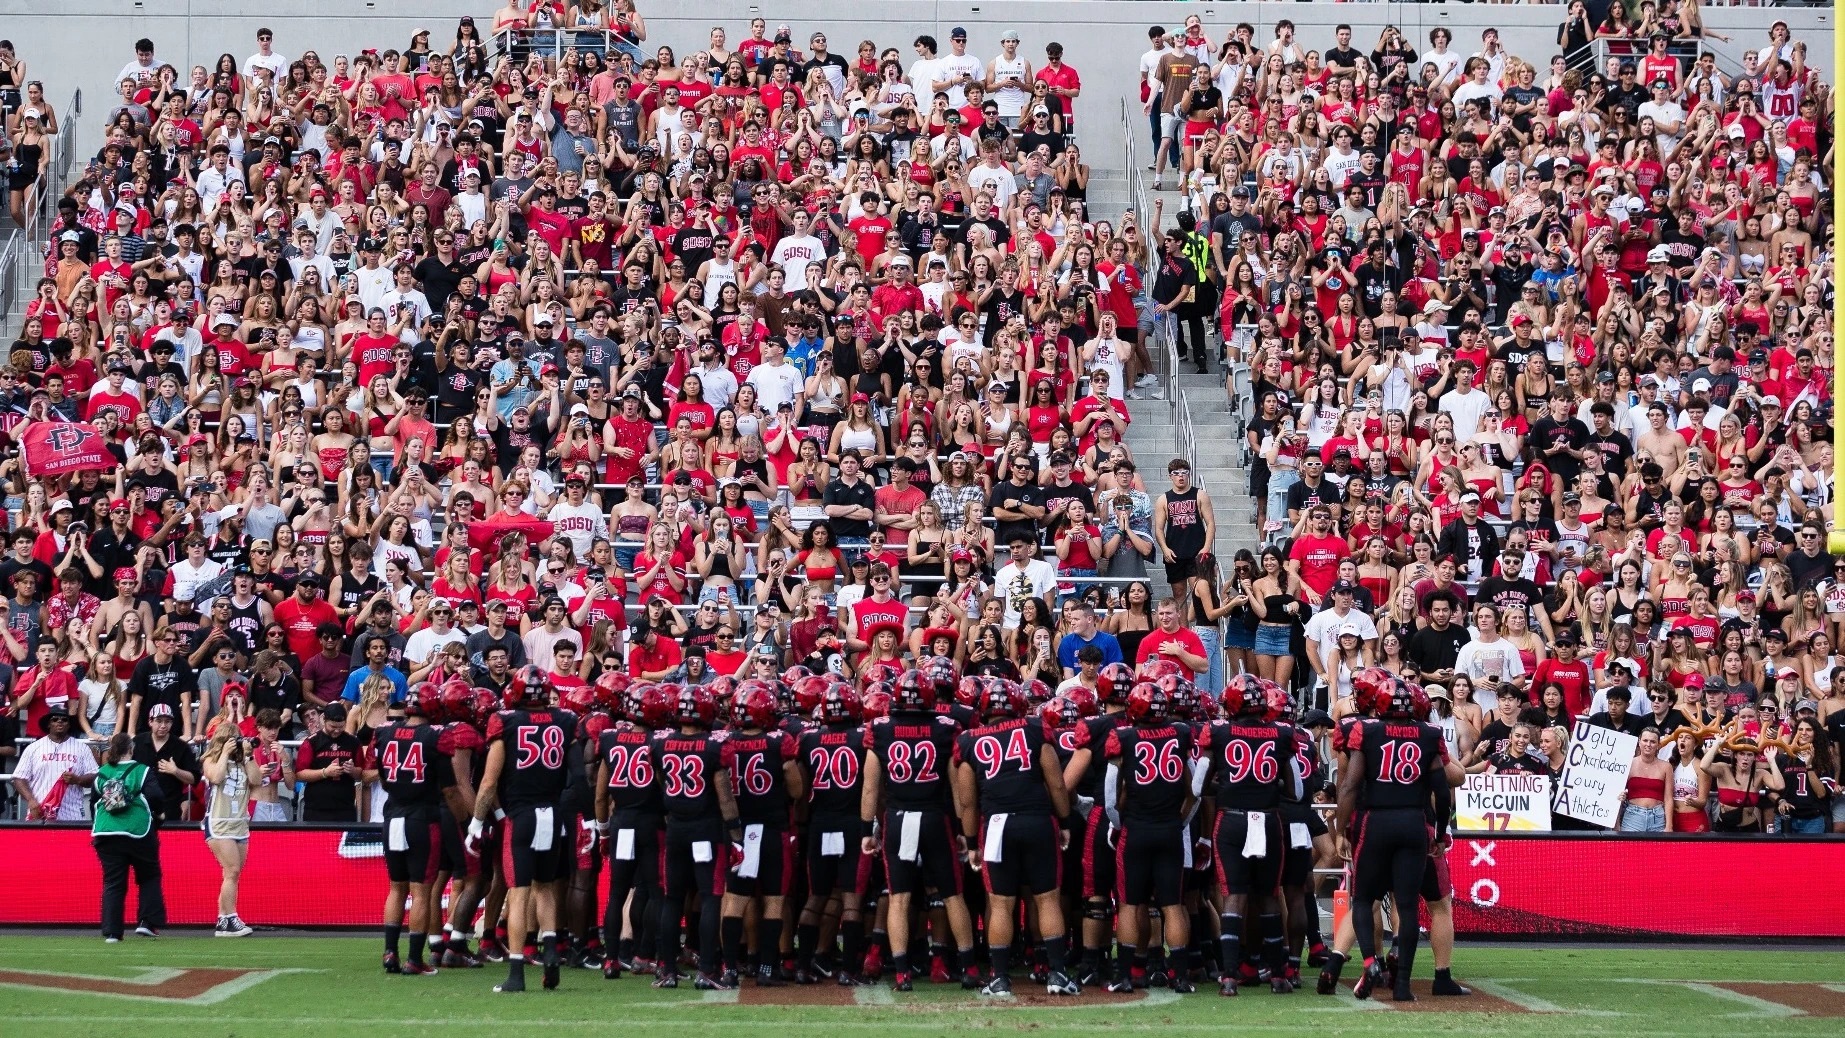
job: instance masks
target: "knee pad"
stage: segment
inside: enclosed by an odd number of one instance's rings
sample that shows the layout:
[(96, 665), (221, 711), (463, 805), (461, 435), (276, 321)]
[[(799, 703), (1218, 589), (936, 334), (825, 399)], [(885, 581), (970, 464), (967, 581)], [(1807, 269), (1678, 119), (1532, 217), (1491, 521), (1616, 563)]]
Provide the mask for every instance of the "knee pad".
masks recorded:
[(1099, 899), (1090, 899), (1085, 902), (1083, 913), (1085, 919), (1101, 922), (1109, 922), (1114, 915), (1108, 901)]

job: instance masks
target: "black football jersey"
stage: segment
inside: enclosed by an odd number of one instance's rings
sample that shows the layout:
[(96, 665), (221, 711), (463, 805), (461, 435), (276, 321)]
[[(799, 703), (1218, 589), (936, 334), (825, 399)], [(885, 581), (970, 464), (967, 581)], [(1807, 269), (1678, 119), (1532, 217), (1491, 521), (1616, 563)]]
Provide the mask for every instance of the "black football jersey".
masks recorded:
[(1427, 810), (1435, 781), (1445, 782), (1446, 745), (1439, 728), (1414, 721), (1370, 719), (1354, 727), (1348, 739), (1348, 749), (1353, 755), (1352, 766), (1359, 768), (1361, 785), (1361, 805), (1371, 809), (1405, 808)]
[(956, 764), (970, 764), (975, 776), (980, 813), (984, 816), (1006, 813), (1047, 814), (1053, 808), (1040, 764), (1040, 752), (1047, 739), (1041, 720), (1032, 717), (1011, 719), (963, 733), (955, 740), (954, 757)]
[(1312, 732), (1304, 727), (1284, 726), (1292, 732), (1295, 770), (1302, 780), (1298, 792), (1292, 787), (1284, 793), (1284, 799), (1293, 803), (1311, 803), (1316, 795), (1326, 787), (1326, 769), (1320, 756), (1317, 742)]
[(381, 786), (387, 797), (382, 811), (386, 818), (413, 817), (434, 813), (442, 804), (442, 791), (455, 784), (450, 758), (440, 750), (441, 734), (434, 726), (391, 723), (374, 730), (371, 753)]
[(1123, 787), (1118, 804), (1118, 814), (1125, 824), (1178, 826), (1182, 821), (1182, 809), (1190, 788), (1190, 767), (1194, 750), (1192, 734), (1186, 725), (1177, 722), (1116, 727), (1107, 737), (1102, 756), (1118, 764)]
[(1075, 795), (1087, 797), (1099, 803), (1103, 800), (1106, 755), (1104, 751), (1109, 736), (1116, 727), (1126, 723), (1124, 715), (1105, 713), (1081, 719), (1075, 730), (1074, 746), (1079, 749), (1086, 748), (1091, 751), (1091, 759), (1076, 787), (1071, 792)]
[(655, 779), (652, 732), (625, 720), (604, 731), (600, 736), (597, 751), (598, 758), (608, 771), (607, 788), (614, 811), (633, 810), (655, 815), (662, 813), (661, 788)]
[(740, 818), (745, 824), (764, 824), (783, 828), (790, 823), (791, 802), (783, 769), (783, 762), (798, 759), (798, 745), (795, 738), (779, 727), (759, 734), (728, 733), (722, 747), (721, 763), (731, 776)]
[(866, 727), (864, 744), (868, 753), (876, 756), (881, 767), (887, 808), (900, 810), (947, 810), (950, 805), (948, 770), (952, 762), (957, 725), (948, 717), (931, 714), (903, 714), (879, 718)]
[(505, 763), (499, 781), (499, 802), (504, 809), (532, 806), (559, 806), (569, 779), (569, 770), (577, 723), (576, 715), (564, 709), (502, 710), (489, 719), (487, 742), (502, 741), (506, 744)]
[(1278, 807), (1284, 793), (1293, 785), (1295, 751), (1292, 736), (1277, 724), (1249, 718), (1214, 722), (1204, 729), (1199, 740), (1198, 752), (1209, 761), (1208, 789), (1212, 789), (1220, 810), (1272, 811)]
[(716, 776), (724, 767), (722, 750), (725, 736), (722, 732), (702, 732), (689, 735), (677, 732), (665, 732), (654, 735), (652, 746), (653, 761), (664, 809), (668, 817), (684, 821), (715, 820), (721, 816), (714, 783)]
[(808, 801), (812, 815), (857, 817), (861, 807), (863, 765), (866, 752), (862, 726), (838, 724), (816, 728), (805, 733), (799, 741), (800, 759), (808, 780)]

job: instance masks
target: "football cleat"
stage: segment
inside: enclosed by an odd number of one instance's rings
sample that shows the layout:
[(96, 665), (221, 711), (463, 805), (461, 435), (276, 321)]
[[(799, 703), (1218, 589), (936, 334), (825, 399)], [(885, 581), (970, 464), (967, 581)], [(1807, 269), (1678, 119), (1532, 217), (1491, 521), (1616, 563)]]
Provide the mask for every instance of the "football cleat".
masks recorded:
[(1047, 977), (1046, 989), (1049, 994), (1063, 996), (1076, 996), (1080, 994), (1080, 986), (1062, 972), (1052, 970)]
[(1384, 981), (1384, 973), (1381, 964), (1374, 962), (1367, 966), (1353, 987), (1353, 996), (1360, 1000), (1368, 999), (1374, 990), (1383, 985)]
[(1182, 973), (1174, 972), (1169, 978), (1169, 989), (1176, 994), (1191, 994), (1197, 990), (1189, 978)]
[(722, 977), (714, 977), (708, 974), (701, 972), (695, 975), (693, 986), (698, 990), (710, 991), (717, 990), (735, 990), (734, 985), (726, 983)]
[(1306, 965), (1317, 968), (1324, 966), (1328, 960), (1329, 950), (1323, 942), (1315, 942), (1310, 947)]
[(401, 972), (405, 975), (435, 976), (438, 972), (438, 967), (427, 963), (410, 961), (403, 964)]
[(157, 930), (145, 925), (141, 925), (136, 928), (134, 932), (137, 936), (148, 938), (156, 938), (160, 935)]
[(893, 975), (892, 990), (899, 992), (908, 992), (913, 991), (913, 982), (911, 973), (904, 971), (898, 971)]
[(543, 964), (542, 969), (542, 985), (545, 990), (553, 990), (558, 987), (561, 979), (561, 971), (560, 964), (556, 961), (550, 961)]
[(839, 970), (832, 975), (835, 985), (839, 987), (853, 987), (858, 986), (859, 982), (849, 971), (843, 970)]
[(986, 985), (980, 989), (980, 995), (984, 997), (1007, 998), (1013, 997), (1012, 987), (1008, 978), (1003, 975), (995, 975)]
[(1105, 984), (1105, 990), (1112, 993), (1133, 993), (1133, 984), (1130, 978), (1124, 973), (1118, 973)]
[(963, 972), (961, 979), (961, 986), (963, 990), (977, 990), (982, 987), (981, 975), (976, 967), (969, 965)]
[(486, 962), (499, 963), (506, 961), (507, 954), (504, 948), (496, 938), (485, 938), (480, 943), (480, 958)]
[(384, 972), (388, 974), (399, 974), (403, 972), (399, 956), (395, 953), (387, 951), (383, 955), (382, 963)]
[(1239, 983), (1235, 975), (1229, 974), (1224, 974), (1219, 981), (1219, 994), (1223, 997), (1237, 997), (1239, 993)]
[(1276, 976), (1271, 978), (1270, 983), (1270, 989), (1273, 994), (1291, 994), (1294, 990), (1293, 984), (1283, 976)]
[(945, 957), (939, 954), (931, 956), (930, 981), (934, 984), (949, 984), (952, 979)]
[(669, 968), (661, 968), (655, 976), (652, 986), (657, 989), (675, 989), (678, 985), (678, 975)]
[(861, 975), (865, 981), (874, 983), (882, 977), (884, 966), (884, 959), (881, 947), (874, 943), (867, 949), (864, 960)]
[(601, 966), (602, 977), (606, 980), (617, 980), (621, 978), (623, 973), (621, 964), (616, 957), (605, 958)]
[(770, 988), (787, 986), (788, 982), (781, 974), (776, 965), (764, 964), (758, 968), (756, 976), (756, 986), (760, 988)]
[(1397, 1002), (1412, 1002), (1417, 1001), (1417, 997), (1413, 992), (1409, 986), (1406, 984), (1396, 987), (1393, 991), (1393, 1000)]

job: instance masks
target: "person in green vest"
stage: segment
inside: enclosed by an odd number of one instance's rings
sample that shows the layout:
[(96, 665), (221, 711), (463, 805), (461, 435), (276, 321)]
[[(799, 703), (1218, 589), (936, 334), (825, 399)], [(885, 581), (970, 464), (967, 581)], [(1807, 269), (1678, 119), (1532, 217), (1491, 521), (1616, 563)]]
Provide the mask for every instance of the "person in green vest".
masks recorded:
[(1191, 300), (1185, 304), (1179, 315), (1193, 332), (1192, 357), (1200, 374), (1210, 374), (1208, 328), (1214, 317), (1217, 294), (1215, 284), (1211, 279), (1211, 251), (1208, 237), (1198, 231), (1196, 218), (1191, 212), (1180, 212), (1175, 219), (1178, 229), (1183, 234), (1182, 253), (1191, 266), (1194, 290)]
[(92, 841), (103, 870), (101, 926), (106, 943), (117, 943), (122, 939), (128, 878), (132, 869), (139, 892), (139, 922), (135, 932), (140, 936), (157, 937), (166, 920), (156, 813), (149, 797), (160, 798), (160, 783), (150, 782), (151, 772), (147, 765), (132, 759), (133, 739), (120, 730), (111, 737), (102, 764), (91, 785), (97, 799), (93, 814)]

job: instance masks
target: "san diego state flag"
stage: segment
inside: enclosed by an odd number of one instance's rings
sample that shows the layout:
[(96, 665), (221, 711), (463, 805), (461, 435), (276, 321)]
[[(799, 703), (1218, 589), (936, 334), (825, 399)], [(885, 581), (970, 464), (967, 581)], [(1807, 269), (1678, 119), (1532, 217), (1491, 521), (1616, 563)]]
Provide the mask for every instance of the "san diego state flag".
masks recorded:
[(91, 425), (84, 423), (52, 422), (36, 422), (22, 428), (20, 435), (26, 469), (30, 475), (39, 477), (58, 475), (90, 469), (106, 470), (115, 464), (114, 456), (106, 449), (104, 437)]

